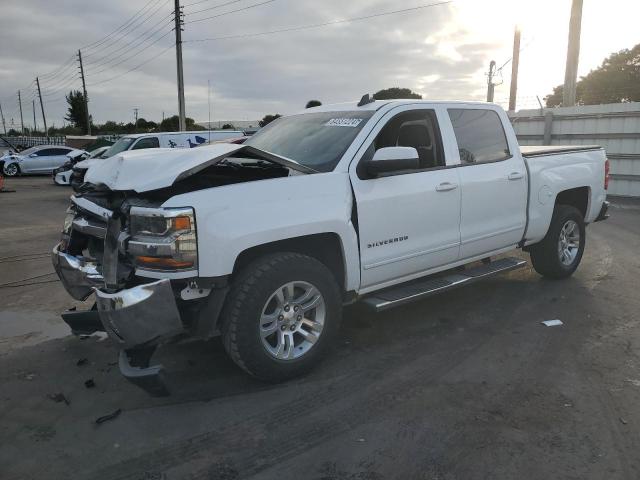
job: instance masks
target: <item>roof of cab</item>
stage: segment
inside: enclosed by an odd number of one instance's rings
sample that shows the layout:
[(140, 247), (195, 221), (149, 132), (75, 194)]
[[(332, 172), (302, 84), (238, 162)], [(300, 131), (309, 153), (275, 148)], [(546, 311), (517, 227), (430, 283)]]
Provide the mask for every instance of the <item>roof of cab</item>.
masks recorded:
[(408, 99), (395, 99), (391, 100), (376, 100), (358, 107), (359, 102), (348, 102), (323, 105), (306, 109), (297, 113), (314, 112), (354, 111), (376, 111), (387, 105), (404, 105), (420, 103), (437, 105), (438, 104), (480, 105), (485, 106), (489, 105), (494, 106), (496, 104), (478, 101), (466, 101), (430, 100)]

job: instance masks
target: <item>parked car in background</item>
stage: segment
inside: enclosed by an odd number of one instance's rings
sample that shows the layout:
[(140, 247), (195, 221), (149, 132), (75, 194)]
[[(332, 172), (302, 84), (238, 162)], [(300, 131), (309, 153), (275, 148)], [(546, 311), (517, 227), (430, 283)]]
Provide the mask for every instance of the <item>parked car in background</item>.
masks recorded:
[[(175, 132), (164, 132), (126, 135), (117, 140), (102, 156), (102, 158), (108, 158), (125, 151), (158, 148), (194, 148), (206, 144), (229, 139), (236, 139), (244, 137), (244, 132), (239, 130), (217, 130), (215, 131)], [(74, 165), (73, 172), (70, 182), (75, 191), (84, 181), (84, 177), (86, 172), (89, 167), (96, 163), (96, 159), (89, 159)]]
[(91, 151), (92, 152), (75, 151), (67, 155), (68, 161), (61, 166), (55, 169), (52, 173), (54, 183), (58, 185), (70, 185), (70, 183), (74, 165), (84, 160), (87, 160), (95, 158), (105, 158), (101, 156), (111, 147), (109, 146), (104, 146)]
[(22, 174), (51, 174), (53, 170), (64, 164), (68, 159), (67, 155), (85, 151), (66, 146), (46, 145), (40, 145), (25, 150), (19, 153), (11, 153), (4, 160), (4, 175), (10, 177)]

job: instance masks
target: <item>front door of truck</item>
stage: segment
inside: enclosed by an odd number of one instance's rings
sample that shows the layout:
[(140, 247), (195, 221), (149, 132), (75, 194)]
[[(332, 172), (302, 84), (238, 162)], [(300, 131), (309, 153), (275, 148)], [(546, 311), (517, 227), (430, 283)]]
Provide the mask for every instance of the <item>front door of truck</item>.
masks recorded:
[(504, 248), (515, 247), (522, 239), (526, 223), (527, 193), (527, 174), (523, 160), (517, 152), (517, 146), (509, 144), (502, 122), (507, 121), (506, 116), (502, 121), (497, 111), (490, 109), (471, 106), (457, 106), (448, 110), (460, 157), (459, 171), (461, 186), (461, 259), (471, 258)]
[[(459, 255), (460, 233), (459, 229), (460, 211), (460, 192), (457, 168), (447, 168), (446, 157), (438, 125), (438, 116), (447, 113), (416, 106), (403, 106), (390, 111), (370, 134), (350, 168), (350, 175), (356, 200), (361, 258), (361, 289), (384, 286), (400, 279), (419, 275), (431, 269), (456, 261)], [(364, 169), (367, 161), (378, 149), (392, 146), (415, 147), (420, 157), (420, 169), (370, 178)]]

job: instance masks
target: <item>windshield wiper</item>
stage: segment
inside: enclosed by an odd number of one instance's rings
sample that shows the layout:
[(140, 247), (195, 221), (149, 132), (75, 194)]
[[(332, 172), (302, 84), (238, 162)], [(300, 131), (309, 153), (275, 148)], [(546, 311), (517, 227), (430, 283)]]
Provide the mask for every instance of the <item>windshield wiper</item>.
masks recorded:
[(259, 149), (250, 145), (245, 145), (243, 149), (244, 151), (262, 158), (273, 163), (279, 164), (307, 174), (315, 173), (319, 173), (317, 170), (302, 164), (292, 159)]

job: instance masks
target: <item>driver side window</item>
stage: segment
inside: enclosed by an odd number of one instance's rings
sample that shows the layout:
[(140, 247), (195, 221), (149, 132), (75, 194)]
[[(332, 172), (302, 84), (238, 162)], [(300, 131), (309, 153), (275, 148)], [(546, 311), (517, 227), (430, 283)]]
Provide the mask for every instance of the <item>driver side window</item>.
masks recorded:
[[(387, 147), (412, 147), (417, 150), (419, 157), (419, 171), (435, 168), (444, 167), (445, 163), (441, 138), (435, 113), (433, 110), (413, 110), (400, 113), (387, 122), (368, 149), (359, 163), (357, 168), (358, 176), (362, 178), (367, 178), (364, 172), (366, 162), (371, 159), (377, 150)], [(403, 173), (413, 173), (417, 170), (411, 170)]]

